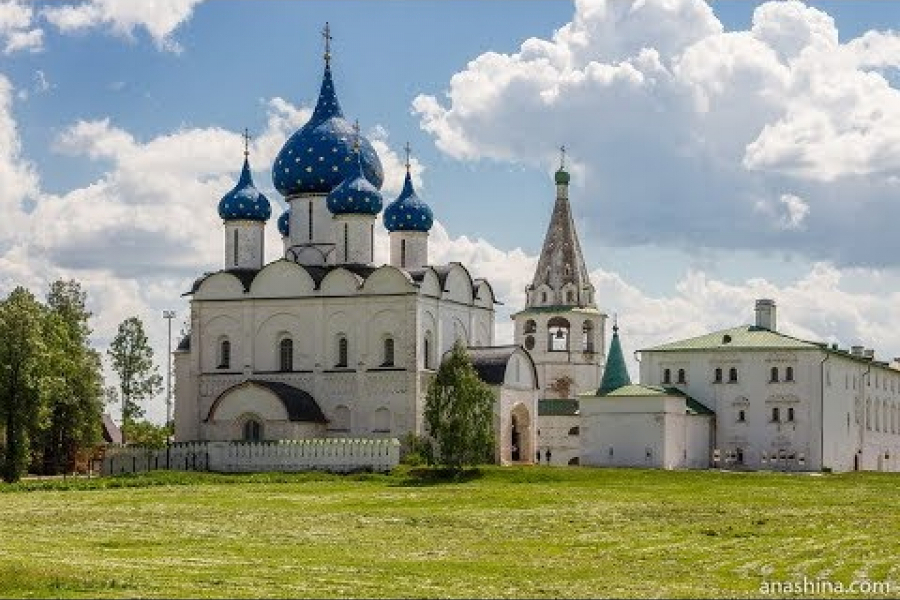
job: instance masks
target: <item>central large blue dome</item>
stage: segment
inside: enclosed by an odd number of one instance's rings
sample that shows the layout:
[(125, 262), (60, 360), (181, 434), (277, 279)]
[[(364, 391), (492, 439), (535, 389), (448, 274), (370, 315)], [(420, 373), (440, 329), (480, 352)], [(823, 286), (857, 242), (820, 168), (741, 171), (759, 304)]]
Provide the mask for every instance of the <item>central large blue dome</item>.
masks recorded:
[[(274, 187), (285, 197), (301, 194), (327, 194), (348, 177), (353, 177), (358, 168), (354, 145), (356, 134), (353, 127), (343, 116), (333, 85), (330, 64), (326, 61), (322, 84), (316, 107), (310, 120), (287, 140), (275, 160), (272, 170)], [(360, 158), (365, 178), (379, 190), (383, 181), (383, 169), (379, 158), (368, 140), (360, 136)]]

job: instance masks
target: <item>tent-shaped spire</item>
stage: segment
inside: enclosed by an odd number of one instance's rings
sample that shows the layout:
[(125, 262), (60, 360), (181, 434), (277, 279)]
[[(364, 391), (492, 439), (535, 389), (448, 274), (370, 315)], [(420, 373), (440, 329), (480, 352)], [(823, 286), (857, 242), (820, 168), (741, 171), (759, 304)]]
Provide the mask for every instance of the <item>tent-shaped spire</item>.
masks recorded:
[(597, 392), (598, 396), (606, 394), (631, 383), (624, 357), (622, 351), (618, 333), (618, 326), (614, 324), (612, 338), (602, 380), (599, 388)]
[(555, 176), (557, 191), (556, 200), (534, 277), (530, 289), (536, 289), (546, 284), (552, 291), (558, 291), (568, 284), (572, 284), (576, 293), (571, 302), (568, 297), (561, 298), (561, 304), (583, 307), (594, 306), (592, 294), (588, 295), (584, 291), (592, 288), (580, 246), (568, 198), (569, 175), (564, 166), (565, 151), (563, 146), (561, 165)]

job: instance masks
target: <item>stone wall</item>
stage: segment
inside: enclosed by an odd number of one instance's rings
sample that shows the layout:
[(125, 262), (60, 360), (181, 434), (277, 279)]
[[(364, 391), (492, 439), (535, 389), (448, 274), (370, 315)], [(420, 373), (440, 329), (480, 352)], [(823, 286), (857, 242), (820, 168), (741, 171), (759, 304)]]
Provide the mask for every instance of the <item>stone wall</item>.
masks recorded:
[(381, 472), (389, 471), (399, 464), (400, 444), (396, 438), (381, 439), (320, 438), (292, 441), (256, 442), (198, 442), (176, 443), (167, 449), (155, 450), (131, 447), (112, 447), (107, 450), (102, 466), (102, 475), (149, 471), (157, 469), (209, 471), (229, 473), (240, 472), (264, 472), (268, 471), (289, 472), (320, 470), (332, 472), (348, 472), (366, 469)]

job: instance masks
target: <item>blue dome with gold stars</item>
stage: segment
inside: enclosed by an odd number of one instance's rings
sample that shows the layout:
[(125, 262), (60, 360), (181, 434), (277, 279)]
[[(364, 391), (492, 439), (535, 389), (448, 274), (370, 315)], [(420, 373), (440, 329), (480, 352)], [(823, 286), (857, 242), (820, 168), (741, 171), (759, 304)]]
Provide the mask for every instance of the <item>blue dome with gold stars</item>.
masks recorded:
[(355, 176), (349, 177), (331, 191), (326, 200), (328, 210), (333, 214), (360, 214), (377, 215), (383, 207), (383, 201), (381, 193), (364, 176), (361, 164), (358, 163), (358, 170)]
[(235, 220), (242, 220), (267, 221), (271, 215), (271, 208), (268, 199), (256, 189), (253, 183), (248, 160), (246, 154), (240, 178), (236, 186), (221, 199), (218, 206), (218, 214), (224, 221)]
[(278, 230), (283, 237), (288, 237), (290, 232), (290, 207), (286, 211), (281, 214), (277, 221), (277, 226)]
[(429, 206), (419, 198), (414, 189), (409, 171), (408, 169), (403, 189), (396, 200), (389, 204), (385, 210), (383, 217), (386, 229), (391, 232), (398, 231), (418, 231), (425, 232), (429, 231), (433, 223), (433, 213)]
[[(344, 118), (335, 92), (329, 63), (326, 58), (326, 65), (319, 97), (313, 114), (308, 122), (288, 139), (276, 158), (272, 171), (274, 185), (283, 196), (287, 197), (298, 194), (327, 194), (348, 177), (354, 175), (357, 168), (357, 161), (354, 149), (355, 133), (352, 125)], [(383, 181), (383, 169), (379, 158), (368, 140), (360, 138), (360, 158), (365, 178), (376, 188), (380, 188)]]

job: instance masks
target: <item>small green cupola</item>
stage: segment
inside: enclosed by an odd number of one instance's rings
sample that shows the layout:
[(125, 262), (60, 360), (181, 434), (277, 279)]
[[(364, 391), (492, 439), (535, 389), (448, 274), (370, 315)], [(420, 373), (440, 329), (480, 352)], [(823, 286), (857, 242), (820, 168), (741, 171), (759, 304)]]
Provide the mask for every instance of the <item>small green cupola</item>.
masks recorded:
[(618, 324), (613, 325), (613, 334), (601, 383), (596, 395), (601, 396), (607, 394), (623, 386), (630, 385), (631, 383), (624, 357), (622, 351), (618, 333)]

